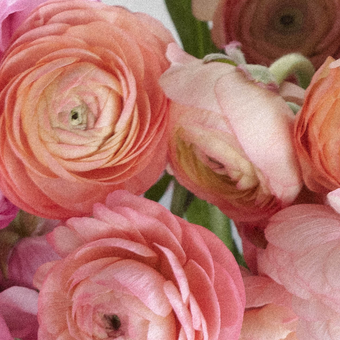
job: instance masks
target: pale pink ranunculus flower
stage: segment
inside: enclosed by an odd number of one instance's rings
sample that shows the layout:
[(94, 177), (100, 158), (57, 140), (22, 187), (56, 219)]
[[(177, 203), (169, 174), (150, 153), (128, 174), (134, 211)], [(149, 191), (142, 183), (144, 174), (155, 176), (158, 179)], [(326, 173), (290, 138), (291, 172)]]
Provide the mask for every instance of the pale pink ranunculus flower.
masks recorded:
[(245, 303), (244, 288), (239, 268), (233, 256), (220, 239), (203, 227), (191, 224), (169, 212), (166, 208), (155, 202), (131, 194), (126, 191), (116, 191), (109, 195), (105, 204), (98, 203), (94, 205), (93, 217), (75, 217), (68, 220), (64, 226), (58, 226), (48, 236), (49, 241), (62, 259), (42, 266), (37, 272), (35, 282), (40, 292), (38, 310), (39, 340), (66, 338), (106, 338), (150, 340), (200, 339), (209, 340), (237, 340), (240, 333)]
[(317, 69), (329, 55), (336, 58), (340, 57), (340, 50), (338, 42), (340, 35), (340, 23), (337, 14), (340, 9), (340, 4), (338, 0), (221, 0), (212, 1), (204, 0), (193, 0), (193, 12), (200, 20), (213, 20), (212, 38), (216, 45), (221, 48), (233, 41), (239, 41), (242, 45), (247, 61), (254, 64), (269, 65), (283, 55), (293, 52), (298, 52), (309, 58)]
[(125, 189), (139, 195), (143, 193), (156, 182), (166, 165), (167, 128), (169, 103), (158, 83), (159, 76), (170, 66), (165, 56), (167, 44), (174, 41), (169, 31), (158, 21), (144, 13), (133, 13), (124, 8), (86, 0), (58, 0), (46, 2), (33, 12), (14, 34), (12, 42), (5, 54), (0, 69), (0, 131), (4, 137), (0, 143), (0, 186), (6, 196), (23, 210), (38, 216), (54, 219), (63, 219), (73, 216), (90, 215), (94, 202), (104, 201), (107, 194), (117, 189)]
[(297, 326), (297, 338), (302, 340), (313, 339), (338, 340), (340, 333), (339, 323), (340, 317), (340, 268), (339, 264), (340, 258), (340, 215), (329, 206), (316, 204), (299, 204), (287, 208), (279, 212), (269, 219), (269, 223), (265, 230), (265, 234), (268, 244), (265, 250), (258, 250), (258, 267), (259, 273), (267, 275), (279, 284), (285, 287), (292, 295), (292, 308), (300, 319)]
[(37, 316), (38, 304), (38, 293), (36, 290), (23, 287), (14, 286), (0, 292), (0, 336), (1, 340), (12, 340), (16, 339), (27, 340), (37, 340), (38, 324)]
[(293, 312), (291, 304), (292, 296), (283, 286), (278, 284), (267, 276), (257, 276), (246, 273), (243, 269), (243, 276), (246, 294), (246, 308), (241, 333), (239, 340), (297, 340), (296, 331), (298, 319), (297, 315)]
[(229, 217), (237, 221), (255, 221), (267, 218), (293, 201), (300, 191), (302, 184), (299, 166), (296, 157), (292, 138), (294, 119), (293, 113), (279, 93), (266, 88), (266, 85), (251, 80), (245, 72), (230, 64), (215, 62), (206, 63), (187, 54), (174, 44), (169, 44), (168, 57), (173, 64), (161, 77), (160, 82), (165, 93), (172, 101), (170, 109), (170, 117), (169, 156), (172, 170), (179, 182), (199, 197), (217, 206)]

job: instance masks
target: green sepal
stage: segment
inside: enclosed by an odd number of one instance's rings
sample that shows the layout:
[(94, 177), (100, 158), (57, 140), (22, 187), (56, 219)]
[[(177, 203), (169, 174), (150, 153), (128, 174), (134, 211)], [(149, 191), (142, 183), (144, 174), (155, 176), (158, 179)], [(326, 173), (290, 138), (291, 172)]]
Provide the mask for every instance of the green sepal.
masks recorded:
[(203, 63), (218, 62), (225, 63), (229, 64), (233, 66), (237, 66), (237, 63), (234, 61), (229, 57), (228, 56), (221, 53), (213, 53), (206, 55), (203, 59)]

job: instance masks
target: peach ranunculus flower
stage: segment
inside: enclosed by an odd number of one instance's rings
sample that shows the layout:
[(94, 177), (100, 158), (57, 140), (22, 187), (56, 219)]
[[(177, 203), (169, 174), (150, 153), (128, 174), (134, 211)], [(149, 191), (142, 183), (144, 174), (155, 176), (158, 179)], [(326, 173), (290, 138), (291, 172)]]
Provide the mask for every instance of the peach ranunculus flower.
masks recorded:
[[(299, 317), (297, 328), (297, 339), (302, 340), (316, 339), (329, 340), (338, 340), (340, 336), (340, 271), (339, 267), (340, 251), (340, 215), (329, 206), (314, 204), (299, 204), (287, 208), (272, 216), (265, 231), (268, 244), (265, 250), (259, 250), (258, 257), (258, 269), (261, 274), (267, 275), (279, 284), (285, 287), (292, 295), (292, 309)], [(339, 199), (330, 197), (330, 204)]]
[(202, 20), (213, 20), (212, 38), (216, 45), (221, 48), (232, 41), (241, 41), (246, 58), (249, 63), (269, 65), (282, 55), (293, 52), (299, 52), (311, 60), (317, 69), (329, 55), (340, 57), (340, 50), (338, 42), (340, 37), (340, 21), (337, 14), (340, 9), (340, 4), (338, 0), (224, 0), (217, 1), (201, 0), (193, 0), (193, 9), (198, 18)]
[(179, 182), (199, 197), (217, 206), (229, 217), (237, 221), (255, 221), (267, 218), (292, 202), (299, 193), (302, 183), (300, 172), (293, 145), (293, 131), (294, 117), (293, 113), (279, 93), (268, 89), (265, 84), (252, 82), (242, 70), (230, 64), (215, 62), (205, 63), (185, 53), (174, 44), (169, 44), (168, 57), (172, 63), (171, 68), (162, 75), (160, 82), (165, 92), (172, 101), (170, 109), (170, 117), (169, 156), (172, 169)]
[(98, 203), (94, 205), (93, 217), (75, 217), (68, 220), (64, 226), (57, 227), (48, 236), (49, 242), (63, 259), (43, 265), (38, 271), (34, 279), (39, 292), (38, 318), (40, 324), (39, 333), (39, 340), (66, 338), (162, 340), (194, 339), (217, 340), (237, 340), (240, 333), (245, 303), (244, 286), (239, 268), (232, 254), (218, 237), (203, 227), (192, 224), (172, 214), (160, 204), (131, 194), (126, 191), (116, 191), (109, 195), (105, 204)]
[(295, 140), (298, 157), (301, 164), (302, 172), (304, 180), (309, 189), (321, 193), (327, 193), (340, 187), (339, 132), (340, 125), (339, 116), (339, 109), (340, 59), (335, 62), (333, 58), (329, 57), (322, 66), (315, 74), (310, 85), (306, 91), (305, 102), (297, 116), (295, 127)]
[(20, 208), (35, 215), (53, 219), (59, 219), (90, 214), (94, 202), (103, 201), (109, 192), (118, 189), (125, 189), (140, 195), (156, 182), (166, 165), (166, 132), (168, 120), (168, 101), (158, 83), (159, 76), (170, 66), (164, 55), (167, 44), (173, 41), (171, 34), (160, 22), (145, 14), (130, 12), (123, 8), (85, 0), (56, 0), (47, 2), (34, 11), (14, 35), (12, 44), (5, 54), (0, 70), (0, 130), (3, 137), (0, 143), (0, 186), (7, 197)]

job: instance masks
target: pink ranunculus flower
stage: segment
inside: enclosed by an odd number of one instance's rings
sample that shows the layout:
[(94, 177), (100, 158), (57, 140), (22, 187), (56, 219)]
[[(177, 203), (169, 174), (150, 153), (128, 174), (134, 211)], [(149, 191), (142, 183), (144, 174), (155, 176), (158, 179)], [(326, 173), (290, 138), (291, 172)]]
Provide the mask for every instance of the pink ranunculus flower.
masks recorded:
[[(219, 0), (217, 6), (215, 1), (193, 0), (194, 15), (196, 12), (199, 19), (213, 20), (212, 39), (218, 47), (222, 48), (232, 41), (239, 41), (242, 45), (247, 61), (254, 64), (269, 65), (283, 55), (293, 52), (298, 52), (309, 58), (317, 69), (329, 55), (336, 58), (340, 57), (340, 50), (338, 42), (340, 35), (340, 21), (337, 15), (340, 9), (340, 2), (335, 0)], [(202, 16), (202, 12), (207, 13)]]
[(265, 250), (259, 250), (258, 257), (258, 267), (259, 273), (267, 275), (279, 284), (283, 286), (293, 295), (292, 302), (292, 308), (300, 319), (297, 326), (297, 337), (302, 340), (313, 339), (320, 339), (335, 340), (339, 339), (340, 333), (339, 323), (340, 317), (340, 271), (339, 267), (340, 251), (340, 215), (329, 206), (314, 204), (301, 204), (289, 207), (275, 214), (270, 220), (265, 232), (268, 244)]
[(56, 260), (60, 258), (46, 240), (46, 234), (41, 236), (36, 236), (26, 237), (19, 241), (14, 247), (10, 255), (8, 262), (8, 276), (4, 283), (8, 282), (11, 285), (15, 284), (20, 286), (24, 286), (29, 288), (33, 288), (33, 278), (37, 269), (44, 263)]
[(94, 205), (93, 217), (75, 217), (68, 220), (65, 225), (55, 228), (48, 238), (50, 242), (62, 259), (42, 266), (37, 272), (35, 279), (36, 286), (40, 290), (38, 310), (39, 328), (39, 340), (66, 338), (116, 339), (165, 340), (193, 339), (216, 340), (237, 340), (240, 333), (245, 303), (244, 288), (239, 268), (232, 254), (215, 235), (203, 227), (191, 224), (172, 214), (160, 204), (131, 194), (126, 191), (116, 191), (109, 195), (105, 204), (98, 203)]
[(266, 339), (275, 340), (299, 340), (296, 336), (296, 331), (298, 319), (297, 315), (293, 312), (291, 303), (292, 299), (291, 295), (283, 286), (278, 284), (270, 278), (263, 276), (254, 276), (243, 272), (243, 276), (246, 294), (246, 308), (241, 333), (239, 340), (262, 340)]
[(21, 286), (30, 288), (34, 288), (33, 283), (33, 278), (37, 269), (44, 263), (59, 259), (59, 257), (48, 243), (46, 239), (46, 234), (50, 232), (59, 224), (59, 220), (49, 220), (30, 215), (21, 210), (14, 221), (6, 228), (0, 230), (0, 256), (2, 275), (0, 275), (0, 290), (8, 288), (12, 286)]
[(2, 0), (0, 3), (0, 60), (3, 53), (8, 46), (10, 42), (12, 36), (15, 31), (20, 25), (28, 16), (31, 11), (36, 7), (47, 0)]
[(7, 227), (10, 222), (15, 218), (19, 210), (19, 208), (13, 204), (0, 192), (0, 229)]
[(1, 340), (12, 340), (16, 339), (27, 340), (37, 340), (38, 324), (37, 316), (38, 304), (38, 292), (32, 289), (14, 286), (5, 290), (0, 293), (0, 336)]
[(171, 34), (160, 22), (145, 14), (131, 12), (121, 7), (85, 0), (57, 0), (46, 2), (33, 12), (14, 34), (12, 43), (6, 52), (0, 68), (0, 131), (4, 137), (0, 143), (0, 186), (7, 197), (22, 209), (36, 215), (53, 219), (63, 219), (74, 216), (90, 215), (94, 202), (104, 201), (107, 194), (117, 189), (125, 189), (139, 195), (155, 183), (166, 165), (166, 134), (168, 118), (168, 101), (158, 83), (159, 76), (170, 66), (165, 54), (167, 44), (174, 41)]
[(173, 44), (169, 44), (168, 57), (172, 64), (171, 68), (162, 75), (160, 82), (165, 92), (172, 101), (170, 109), (170, 117), (169, 156), (172, 169), (179, 182), (199, 197), (217, 206), (229, 217), (237, 221), (255, 221), (267, 218), (293, 201), (300, 191), (302, 184), (299, 166), (296, 157), (292, 138), (294, 119), (293, 113), (279, 93), (266, 88), (264, 84), (253, 81), (241, 69), (229, 64), (214, 62), (205, 63), (185, 53)]

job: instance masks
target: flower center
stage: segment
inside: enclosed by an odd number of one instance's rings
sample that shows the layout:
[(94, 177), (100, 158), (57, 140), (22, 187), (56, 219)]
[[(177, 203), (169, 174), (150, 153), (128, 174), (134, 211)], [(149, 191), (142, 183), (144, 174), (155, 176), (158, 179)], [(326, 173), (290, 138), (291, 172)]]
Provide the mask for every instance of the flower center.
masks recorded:
[(83, 104), (75, 107), (70, 111), (69, 118), (69, 124), (75, 129), (85, 130), (87, 126), (87, 106)]
[(121, 328), (121, 321), (118, 315), (114, 314), (110, 315), (106, 314), (103, 316), (105, 327), (105, 329), (109, 338), (110, 339), (114, 339), (119, 338), (124, 335), (124, 331)]
[(283, 26), (288, 27), (293, 25), (295, 21), (295, 19), (293, 15), (287, 14), (288, 15), (283, 15), (280, 19), (280, 24)]
[(284, 7), (277, 11), (274, 15), (273, 20), (273, 24), (274, 28), (278, 33), (283, 34), (288, 34), (298, 32), (302, 29), (304, 21), (304, 13), (300, 10), (296, 8), (290, 7)]
[(114, 314), (115, 315), (104, 315), (104, 317), (108, 324), (110, 328), (111, 328), (117, 331), (120, 327), (121, 326), (121, 322), (118, 316)]

